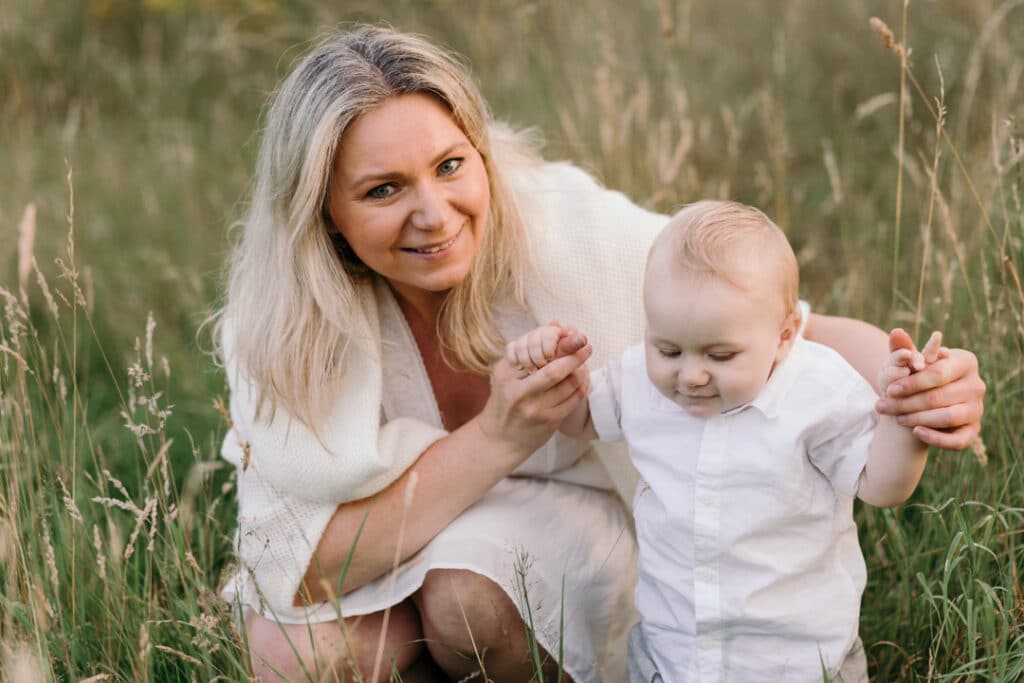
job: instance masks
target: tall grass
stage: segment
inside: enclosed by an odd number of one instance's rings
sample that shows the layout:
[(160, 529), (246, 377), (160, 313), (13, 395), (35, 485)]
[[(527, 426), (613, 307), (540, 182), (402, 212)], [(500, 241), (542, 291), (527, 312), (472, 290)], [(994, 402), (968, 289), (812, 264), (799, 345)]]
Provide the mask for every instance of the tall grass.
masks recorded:
[[(903, 30), (903, 1), (852, 3), (655, 0), (636, 6), (598, 2), (347, 2), (342, 12), (330, 3), (235, 0), (84, 0), (56, 5), (9, 0), (0, 14), (0, 420), (0, 675), (9, 680), (246, 680), (244, 643), (213, 591), (229, 557), (234, 509), (232, 475), (216, 456), (224, 426), (214, 402), (224, 395), (223, 378), (197, 342), (198, 325), (217, 300), (229, 224), (238, 215), (252, 166), (261, 108), (272, 87), (315, 34), (342, 21), (381, 20), (428, 35), (466, 55), (495, 112), (517, 124), (537, 126), (548, 140), (547, 156), (569, 158), (650, 207), (663, 210), (699, 197), (730, 197), (762, 206), (785, 228), (801, 259), (805, 296), (818, 311), (861, 317), (880, 325), (945, 330), (947, 342), (975, 350), (989, 389), (982, 439), (965, 455), (933, 451), (924, 480), (910, 503), (893, 510), (857, 510), (870, 573), (860, 626), (875, 681), (1024, 680), (1024, 377), (1024, 303), (1018, 278), (1024, 264), (1024, 4), (1021, 0), (911, 3)], [(910, 49), (905, 66), (868, 28), (872, 14), (897, 28), (894, 40)]]

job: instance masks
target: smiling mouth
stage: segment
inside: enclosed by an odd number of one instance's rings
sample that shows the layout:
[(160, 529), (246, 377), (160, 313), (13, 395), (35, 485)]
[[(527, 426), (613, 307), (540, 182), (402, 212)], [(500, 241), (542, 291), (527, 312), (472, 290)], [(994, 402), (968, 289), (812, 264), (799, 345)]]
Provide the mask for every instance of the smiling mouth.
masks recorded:
[(452, 246), (458, 238), (461, 233), (461, 228), (460, 231), (448, 241), (431, 246), (419, 248), (403, 248), (400, 250), (407, 252), (421, 254), (434, 254), (445, 250)]

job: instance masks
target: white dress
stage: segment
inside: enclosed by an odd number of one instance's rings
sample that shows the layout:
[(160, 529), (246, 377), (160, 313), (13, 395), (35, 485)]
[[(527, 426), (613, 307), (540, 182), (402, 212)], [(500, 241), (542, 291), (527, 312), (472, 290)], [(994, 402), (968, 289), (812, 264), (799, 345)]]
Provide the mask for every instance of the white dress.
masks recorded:
[[(429, 569), (462, 569), (481, 574), (502, 587), (519, 609), (526, 623), (532, 619), (538, 641), (553, 657), (562, 649), (564, 667), (577, 683), (625, 680), (625, 634), (636, 619), (631, 605), (636, 576), (636, 544), (630, 520), (605, 471), (588, 445), (556, 434), (523, 464), (394, 571), (342, 597), (340, 607), (329, 603), (271, 613), (259, 598), (257, 586), (242, 571), (226, 585), (223, 596), (285, 623), (317, 622), (377, 612), (402, 601), (420, 588)], [(383, 422), (406, 416), (441, 428), (441, 416), (416, 344), (395, 300), (384, 284), (374, 286), (380, 316), (384, 378)], [(513, 339), (537, 326), (527, 312), (506, 306), (495, 313), (505, 339)], [(528, 600), (530, 616), (524, 611)]]
[[(235, 546), (239, 567), (224, 583), (222, 595), (235, 605), (286, 623), (333, 620), (340, 615), (334, 605), (292, 606), (293, 598), (321, 536), (339, 503), (371, 496), (397, 479), (428, 446), (446, 435), (417, 347), (387, 287), (359, 287), (359, 307), (351, 312), (369, 343), (352, 344), (344, 373), (335, 379), (335, 398), (316, 433), (278, 409), (276, 416), (258, 416), (258, 390), (235, 362), (230, 319), (224, 326), (224, 359), (231, 390), (232, 429), (222, 446), (223, 457), (237, 467), (239, 512)], [(625, 681), (626, 633), (636, 618), (632, 605), (636, 548), (630, 518), (621, 501), (631, 499), (637, 477), (621, 444), (582, 445), (557, 435), (392, 574), (343, 596), (341, 616), (376, 612), (416, 591), (430, 567), (468, 569), (494, 580), (519, 604), (522, 592), (518, 569), (526, 567), (525, 582), (538, 641), (555, 657), (561, 647), (566, 671), (579, 683)], [(495, 319), (509, 340), (534, 327), (537, 321), (559, 320), (584, 330), (594, 346), (591, 367), (599, 367), (642, 337), (641, 287), (646, 251), (667, 217), (644, 210), (568, 163), (530, 163), (507, 153), (500, 164), (527, 228), (535, 269), (523, 284), (528, 311), (496, 310)]]

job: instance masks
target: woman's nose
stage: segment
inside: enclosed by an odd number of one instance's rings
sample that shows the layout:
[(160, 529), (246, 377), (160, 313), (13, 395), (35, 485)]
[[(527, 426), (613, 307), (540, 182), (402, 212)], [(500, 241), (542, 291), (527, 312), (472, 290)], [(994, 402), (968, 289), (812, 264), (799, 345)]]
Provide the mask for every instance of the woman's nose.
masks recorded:
[(450, 205), (445, 194), (441, 188), (431, 185), (425, 185), (417, 189), (415, 202), (410, 218), (410, 223), (417, 229), (430, 231), (443, 229), (447, 223), (450, 210)]

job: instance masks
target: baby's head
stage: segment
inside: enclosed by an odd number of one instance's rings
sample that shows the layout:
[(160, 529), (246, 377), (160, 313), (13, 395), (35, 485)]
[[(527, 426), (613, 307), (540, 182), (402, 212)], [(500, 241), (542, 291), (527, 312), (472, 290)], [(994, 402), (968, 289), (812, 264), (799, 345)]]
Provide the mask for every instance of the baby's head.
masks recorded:
[(775, 366), (786, 358), (801, 324), (797, 302), (799, 278), (797, 260), (783, 232), (761, 211), (735, 202), (703, 201), (683, 207), (669, 222), (650, 249), (644, 283), (645, 341), (648, 376), (659, 391), (695, 416), (708, 417), (740, 406), (756, 398)]

